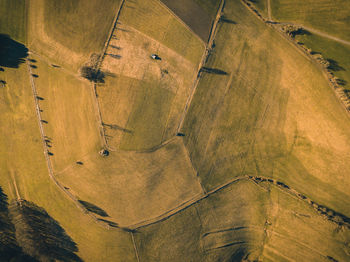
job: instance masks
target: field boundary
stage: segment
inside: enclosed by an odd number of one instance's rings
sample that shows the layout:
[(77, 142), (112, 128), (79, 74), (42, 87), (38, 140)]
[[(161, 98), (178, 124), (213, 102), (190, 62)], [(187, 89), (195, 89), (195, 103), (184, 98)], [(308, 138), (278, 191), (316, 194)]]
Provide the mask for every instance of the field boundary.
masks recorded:
[[(340, 104), (345, 110), (346, 115), (350, 120), (350, 100), (344, 93), (341, 89), (335, 82), (333, 73), (331, 72), (318, 62), (315, 58), (296, 42), (279, 27), (277, 26), (284, 25), (290, 25), (299, 26), (299, 25), (291, 23), (281, 23), (273, 21), (270, 21), (263, 17), (253, 5), (246, 0), (240, 0), (243, 6), (244, 6), (252, 13), (261, 21), (268, 26), (272, 28), (279, 33), (282, 38), (286, 39), (288, 43), (292, 46), (301, 54), (315, 65), (319, 69), (326, 79), (329, 86), (333, 91)], [(301, 25), (300, 25), (303, 29), (309, 30)]]
[(244, 180), (254, 182), (257, 186), (261, 186), (260, 183), (264, 182), (277, 187), (277, 188), (285, 193), (290, 195), (297, 200), (307, 203), (315, 212), (321, 216), (326, 220), (339, 226), (344, 226), (350, 229), (350, 218), (334, 210), (323, 205), (319, 204), (282, 182), (275, 179), (265, 177), (261, 176), (255, 176), (245, 175), (231, 179), (225, 183), (209, 191), (204, 195), (195, 197), (190, 200), (183, 203), (177, 207), (161, 215), (132, 225), (126, 226), (130, 230), (137, 230), (144, 227), (164, 221), (180, 212), (218, 192), (237, 182)]
[(32, 72), (28, 58), (27, 57), (26, 62), (28, 70), (34, 103), (35, 110), (37, 118), (41, 139), (43, 147), (43, 151), (45, 158), (48, 170), (49, 177), (52, 182), (63, 192), (66, 197), (73, 201), (77, 208), (79, 209), (87, 215), (98, 224), (107, 229), (111, 229), (109, 225), (99, 220), (96, 216), (91, 213), (79, 202), (77, 198), (66, 189), (55, 177), (51, 161), (49, 154), (50, 153), (46, 145), (45, 141), (47, 137), (45, 134), (42, 122), (42, 118), (40, 112), (40, 108), (37, 97), (38, 96)]
[(185, 117), (189, 109), (189, 107), (191, 103), (195, 92), (199, 83), (200, 77), (200, 71), (202, 67), (205, 63), (210, 53), (217, 30), (217, 26), (220, 19), (223, 13), (224, 6), (225, 4), (225, 0), (221, 0), (220, 6), (219, 6), (216, 17), (211, 28), (209, 37), (207, 45), (197, 69), (197, 76), (193, 84), (192, 89), (188, 98), (185, 105), (184, 109), (180, 118), (180, 120), (176, 133), (179, 133), (182, 128)]
[(163, 6), (166, 10), (167, 8), (168, 12), (172, 14), (172, 16), (173, 16), (183, 25), (194, 35), (199, 39), (201, 43), (205, 46), (205, 41), (196, 34), (189, 26), (190, 25), (188, 25), (178, 16), (165, 4), (160, 0), (157, 0), (161, 6)]

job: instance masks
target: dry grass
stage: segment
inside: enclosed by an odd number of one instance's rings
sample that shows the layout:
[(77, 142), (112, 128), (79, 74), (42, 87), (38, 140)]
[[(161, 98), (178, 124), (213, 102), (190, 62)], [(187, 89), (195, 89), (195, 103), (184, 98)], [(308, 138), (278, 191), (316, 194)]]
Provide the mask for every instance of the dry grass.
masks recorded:
[[(181, 113), (184, 107), (195, 77), (196, 66), (175, 52), (146, 35), (123, 23), (114, 32), (114, 36), (107, 50), (102, 69), (115, 75), (106, 78), (105, 83), (97, 87), (98, 98), (100, 104), (103, 122), (109, 125), (113, 125), (117, 128), (104, 127), (110, 147), (128, 150), (136, 150), (148, 148), (155, 146), (175, 135), (175, 130), (178, 124)], [(150, 55), (156, 52), (163, 60), (151, 60)]]
[(74, 163), (83, 156), (100, 150), (101, 146), (97, 123), (97, 119), (93, 102), (92, 84), (87, 81), (80, 80), (59, 68), (55, 68), (43, 62), (35, 56), (31, 56), (38, 61), (32, 64), (37, 67), (31, 71), (39, 76), (34, 81), (37, 88), (38, 96), (44, 100), (38, 100), (42, 115), (43, 120), (47, 121), (44, 125), (45, 134), (49, 137), (49, 149), (53, 154), (52, 159), (55, 171), (60, 171), (68, 165)]
[(83, 165), (73, 165), (64, 172), (58, 175), (59, 180), (81, 199), (90, 202), (104, 210), (110, 217), (110, 219), (119, 224), (125, 226), (129, 225), (155, 217), (175, 207), (201, 193), (201, 188), (197, 180), (196, 175), (186, 154), (185, 149), (180, 138), (161, 148), (154, 152), (139, 153), (131, 152), (112, 152), (109, 157), (104, 158), (96, 153), (83, 158), (80, 161), (84, 163)]
[(38, 53), (50, 59), (54, 62), (76, 71), (88, 60), (91, 53), (97, 53), (101, 52), (111, 27), (119, 5), (119, 1), (106, 0), (103, 5), (98, 1), (77, 1), (73, 3), (61, 1), (57, 2), (42, 0), (30, 2), (28, 10), (29, 21), (28, 26), (28, 41), (29, 47)]
[(77, 243), (79, 250), (79, 256), (85, 261), (109, 261), (135, 261), (133, 245), (129, 234), (121, 231), (108, 231), (95, 223), (72, 203), (52, 182), (49, 177), (45, 160), (37, 121), (34, 109), (34, 104), (26, 65), (24, 64), (18, 69), (6, 69), (1, 73), (8, 85), (0, 90), (0, 108), (2, 113), (0, 119), (0, 164), (1, 168), (0, 185), (11, 200), (16, 198), (14, 183), (15, 180), (21, 197), (33, 202), (42, 207), (64, 228), (69, 236)]
[(350, 34), (349, 30), (350, 24), (349, 16), (350, 8), (348, 1), (338, 0), (307, 0), (309, 1), (300, 0), (296, 1), (292, 0), (271, 0), (272, 15), (275, 20), (280, 21), (296, 22), (297, 23), (314, 28), (332, 35), (337, 36), (346, 40), (350, 40)]
[(185, 140), (194, 164), (206, 188), (210, 189), (236, 176), (250, 174), (277, 178), (318, 202), (346, 214), (350, 214), (347, 186), (350, 182), (347, 175), (350, 170), (347, 164), (350, 160), (347, 153), (350, 149), (350, 121), (346, 112), (330, 87), (320, 69), (304, 56), (288, 42), (270, 28), (259, 21), (239, 3), (226, 3), (225, 12), (232, 20), (237, 21), (237, 25), (221, 24), (216, 39), (216, 50), (206, 66), (221, 69), (233, 75), (231, 84), (229, 75), (204, 75), (198, 87), (184, 125)]

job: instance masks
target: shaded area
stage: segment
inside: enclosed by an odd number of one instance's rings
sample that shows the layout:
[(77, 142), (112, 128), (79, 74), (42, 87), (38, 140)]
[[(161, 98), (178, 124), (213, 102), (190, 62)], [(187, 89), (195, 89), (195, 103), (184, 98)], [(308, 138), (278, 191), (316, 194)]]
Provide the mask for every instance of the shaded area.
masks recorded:
[(81, 76), (87, 79), (92, 82), (97, 83), (102, 83), (106, 82), (104, 80), (105, 74), (101, 71), (100, 70), (93, 67), (87, 66), (85, 66), (81, 68)]
[(24, 200), (12, 202), (9, 209), (13, 224), (15, 225), (17, 240), (24, 252), (41, 261), (52, 261), (56, 260), (65, 261), (82, 261), (75, 253), (78, 249), (76, 244), (67, 234), (57, 221), (52, 218), (44, 209), (31, 202)]
[(78, 200), (87, 210), (94, 213), (99, 215), (103, 217), (107, 217), (109, 216), (104, 210), (93, 204), (89, 202), (81, 200)]
[(15, 232), (15, 228), (11, 221), (9, 217), (8, 200), (7, 195), (3, 193), (1, 186), (0, 189), (0, 261), (37, 261), (24, 253), (21, 248), (18, 244), (16, 240)]
[(21, 63), (24, 63), (25, 59), (28, 55), (28, 49), (22, 44), (12, 39), (7, 35), (3, 34), (0, 34), (0, 66), (5, 67), (14, 68), (18, 68)]
[(215, 68), (203, 67), (200, 70), (200, 72), (202, 72), (214, 74), (223, 75), (227, 75), (227, 72), (220, 69)]
[(329, 69), (333, 71), (345, 71), (345, 68), (339, 65), (338, 62), (333, 59), (326, 59), (329, 63), (328, 69)]

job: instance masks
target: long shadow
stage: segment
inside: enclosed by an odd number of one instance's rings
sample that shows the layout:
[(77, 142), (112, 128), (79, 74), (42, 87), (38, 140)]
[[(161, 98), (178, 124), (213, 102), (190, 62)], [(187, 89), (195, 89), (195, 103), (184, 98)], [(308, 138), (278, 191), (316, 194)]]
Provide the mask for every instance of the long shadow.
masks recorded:
[(214, 68), (202, 67), (200, 70), (200, 72), (204, 72), (214, 74), (223, 75), (227, 75), (228, 73), (220, 69)]
[(89, 202), (81, 200), (78, 200), (87, 210), (91, 212), (99, 215), (103, 217), (107, 217), (109, 216), (104, 210), (97, 206)]
[(25, 62), (25, 59), (28, 55), (28, 49), (22, 44), (12, 39), (7, 35), (3, 34), (0, 34), (0, 67), (17, 68), (18, 68), (20, 64)]
[(126, 133), (133, 133), (133, 131), (129, 129), (124, 128), (115, 124), (110, 124), (102, 123), (102, 125), (110, 128), (111, 129), (115, 130), (119, 130)]
[(38, 261), (33, 258), (23, 253), (22, 249), (18, 244), (16, 240), (15, 232), (15, 228), (11, 221), (9, 216), (8, 201), (7, 195), (3, 193), (1, 186), (0, 188), (0, 261), (31, 261), (33, 262)]
[(291, 31), (291, 35), (293, 38), (298, 35), (310, 35), (312, 34), (308, 31), (302, 28), (300, 28), (296, 30), (292, 32)]
[(327, 59), (327, 60), (329, 63), (328, 69), (332, 70), (333, 71), (345, 71), (345, 68), (344, 68), (338, 64), (338, 62), (332, 59)]
[(222, 22), (232, 24), (238, 24), (236, 22), (230, 19), (226, 18), (223, 16), (221, 17), (220, 18), (219, 22)]
[(57, 221), (52, 218), (44, 209), (31, 202), (24, 200), (12, 202), (9, 209), (13, 224), (15, 225), (17, 240), (24, 252), (40, 261), (83, 261), (76, 253), (78, 250), (76, 243), (71, 239)]
[(105, 74), (101, 71), (100, 70), (90, 66), (85, 66), (81, 68), (81, 73), (82, 77), (83, 77), (87, 79), (92, 82), (97, 83), (104, 83)]

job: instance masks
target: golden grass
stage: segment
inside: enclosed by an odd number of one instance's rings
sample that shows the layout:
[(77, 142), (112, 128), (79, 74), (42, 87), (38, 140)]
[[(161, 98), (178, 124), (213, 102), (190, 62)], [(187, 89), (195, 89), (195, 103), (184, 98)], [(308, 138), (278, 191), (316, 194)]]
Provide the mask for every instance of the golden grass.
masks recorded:
[(109, 231), (99, 226), (75, 206), (53, 183), (49, 177), (45, 160), (37, 121), (34, 109), (34, 103), (28, 75), (26, 65), (22, 65), (19, 69), (6, 69), (2, 73), (7, 83), (6, 87), (0, 89), (0, 107), (2, 113), (0, 117), (0, 159), (1, 169), (0, 184), (11, 200), (16, 198), (13, 180), (15, 180), (21, 197), (33, 202), (42, 207), (64, 228), (69, 236), (77, 243), (79, 250), (79, 256), (85, 261), (122, 261), (135, 261), (135, 257), (132, 242), (129, 233), (116, 230)]
[(38, 94), (44, 100), (38, 100), (40, 108), (43, 111), (41, 115), (43, 119), (49, 123), (43, 123), (45, 134), (49, 137), (51, 142), (47, 143), (51, 146), (49, 149), (53, 154), (52, 159), (55, 171), (59, 172), (69, 165), (76, 162), (80, 158), (93, 152), (97, 153), (101, 149), (102, 145), (99, 135), (96, 115), (93, 98), (92, 84), (87, 81), (77, 79), (76, 77), (59, 68), (55, 68), (43, 62), (35, 56), (37, 63), (31, 63), (37, 67), (31, 71), (39, 76), (34, 79)]
[(346, 40), (350, 40), (350, 34), (349, 30), (350, 24), (349, 16), (350, 8), (348, 1), (338, 0), (310, 0), (306, 1), (300, 0), (295, 1), (293, 0), (271, 0), (272, 15), (274, 19), (280, 21), (293, 22), (314, 28), (332, 35), (337, 36)]
[(201, 188), (190, 162), (186, 155), (185, 149), (180, 138), (154, 152), (137, 153), (133, 152), (112, 152), (109, 156), (105, 158), (96, 153), (81, 159), (84, 165), (73, 165), (64, 172), (58, 175), (58, 179), (72, 191), (79, 199), (90, 202), (104, 210), (111, 218), (105, 218), (116, 222), (123, 226), (127, 226), (136, 223), (158, 216), (168, 211), (199, 194), (201, 194)]
[(153, 38), (176, 52), (195, 64), (199, 63), (203, 52), (204, 43), (189, 30), (175, 17), (157, 0), (144, 1), (140, 0), (136, 0), (125, 4), (127, 5), (123, 8), (120, 19), (121, 23), (122, 21), (121, 28), (124, 23), (135, 28), (145, 34)]
[[(129, 26), (122, 24), (114, 32), (114, 36), (107, 50), (107, 55), (104, 60), (102, 69), (115, 75), (106, 77), (105, 83), (97, 86), (97, 91), (103, 122), (109, 125), (116, 125), (115, 129), (105, 126), (108, 142), (112, 148), (130, 150), (138, 150), (153, 147), (175, 135), (182, 111), (184, 107), (195, 77), (196, 66), (175, 52), (151, 38)], [(162, 60), (154, 60), (149, 57), (154, 53), (158, 53)]]
[(26, 2), (21, 0), (4, 0), (0, 2), (0, 34), (8, 34), (11, 38), (24, 44), (26, 43)]
[(90, 54), (95, 53), (100, 53), (108, 36), (109, 31), (112, 26), (114, 17), (119, 6), (119, 1), (106, 0), (101, 6), (100, 1), (81, 1), (73, 3), (61, 1), (57, 2), (42, 0), (30, 1), (28, 9), (28, 40), (29, 48), (42, 55), (49, 58), (54, 62), (76, 71), (85, 63), (89, 61)]
[(348, 115), (330, 87), (320, 69), (304, 56), (286, 40), (258, 20), (240, 3), (227, 3), (224, 13), (239, 24), (235, 25), (221, 24), (216, 39), (216, 50), (206, 66), (221, 69), (227, 72), (227, 76), (208, 74), (203, 76), (199, 84), (184, 125), (185, 141), (194, 164), (206, 188), (210, 189), (236, 176), (251, 174), (277, 178), (318, 202), (346, 214), (350, 214), (347, 186), (350, 182), (347, 175), (349, 170), (350, 131), (350, 123)]

